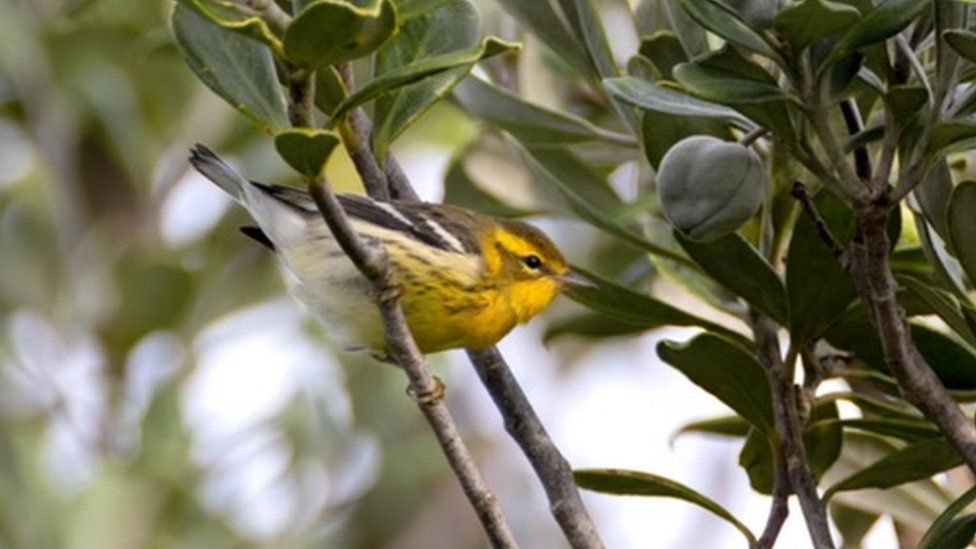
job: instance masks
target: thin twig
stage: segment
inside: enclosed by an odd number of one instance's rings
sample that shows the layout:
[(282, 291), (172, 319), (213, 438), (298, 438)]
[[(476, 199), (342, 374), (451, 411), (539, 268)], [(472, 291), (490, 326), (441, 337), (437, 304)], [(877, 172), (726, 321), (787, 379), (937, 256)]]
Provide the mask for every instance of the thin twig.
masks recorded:
[(768, 129), (761, 127), (756, 127), (744, 135), (739, 140), (739, 144), (745, 147), (749, 147), (750, 146), (768, 133)]
[(766, 525), (756, 545), (757, 549), (770, 549), (774, 546), (782, 528), (789, 514), (788, 499), (791, 493), (790, 480), (786, 468), (778, 465), (774, 479), (774, 484), (771, 503)]
[[(390, 196), (387, 178), (371, 151), (370, 147), (372, 128), (367, 116), (361, 107), (357, 107), (349, 113), (347, 120), (341, 121), (338, 126), (343, 141), (357, 170), (360, 174), (368, 195), (379, 200), (390, 200)], [(347, 89), (352, 90), (356, 87), (350, 63), (343, 63), (338, 66), (340, 76), (343, 80)]]
[(483, 351), (468, 350), (468, 355), (482, 381), (502, 415), (507, 431), (522, 449), (542, 482), (550, 504), (550, 509), (563, 531), (571, 546), (575, 548), (596, 548), (604, 546), (583, 504), (573, 477), (572, 468), (552, 441), (503, 357), (496, 348)]
[(827, 246), (830, 251), (843, 265), (846, 261), (846, 250), (834, 236), (826, 222), (819, 213), (814, 204), (811, 196), (806, 186), (800, 181), (794, 182), (791, 190), (791, 194), (800, 204), (804, 212), (810, 219), (813, 222), (818, 235)]
[(774, 419), (776, 430), (779, 435), (782, 458), (792, 489), (800, 503), (811, 540), (816, 548), (833, 548), (825, 507), (817, 492), (816, 481), (806, 455), (803, 439), (803, 428), (796, 405), (795, 386), (781, 357), (776, 324), (768, 317), (756, 311), (751, 311), (750, 320), (757, 345), (758, 357), (766, 372), (772, 393)]
[[(409, 379), (411, 393), (431, 427), (468, 500), (474, 509), (492, 546), (498, 548), (518, 548), (517, 544), (494, 495), (487, 487), (444, 402), (444, 388), (441, 382), (431, 375), (424, 359), (413, 338), (400, 305), (400, 289), (396, 283), (385, 249), (367, 245), (353, 228), (341, 205), (322, 174), (307, 179), (307, 186), (324, 220), (336, 241), (361, 273), (370, 281), (385, 328), (387, 344), (396, 363), (403, 368)], [(312, 74), (298, 74), (289, 81), (293, 101), (291, 115), (294, 125), (308, 127), (313, 123), (314, 78)]]

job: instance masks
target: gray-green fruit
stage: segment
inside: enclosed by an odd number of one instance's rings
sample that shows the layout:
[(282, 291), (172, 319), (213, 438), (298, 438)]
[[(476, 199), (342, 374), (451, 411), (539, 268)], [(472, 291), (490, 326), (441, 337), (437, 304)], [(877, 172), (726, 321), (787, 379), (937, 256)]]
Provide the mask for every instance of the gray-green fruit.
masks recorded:
[(714, 240), (737, 230), (755, 214), (763, 201), (767, 186), (767, 175), (758, 156), (748, 148), (737, 143), (730, 143), (711, 136), (693, 136), (684, 139), (672, 146), (662, 159), (658, 173), (657, 182), (663, 212), (673, 226), (693, 240), (702, 241)]

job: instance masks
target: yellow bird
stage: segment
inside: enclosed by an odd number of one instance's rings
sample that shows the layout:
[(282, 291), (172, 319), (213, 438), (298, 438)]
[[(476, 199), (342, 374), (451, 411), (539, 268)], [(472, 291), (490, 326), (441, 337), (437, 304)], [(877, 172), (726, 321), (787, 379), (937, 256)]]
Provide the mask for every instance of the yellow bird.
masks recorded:
[[(518, 324), (527, 322), (550, 305), (565, 284), (589, 285), (586, 280), (571, 272), (562, 254), (545, 234), (528, 224), (485, 215), (449, 205), (396, 201), (379, 201), (356, 195), (337, 196), (357, 232), (370, 244), (385, 246), (402, 293), (401, 303), (410, 329), (422, 353), (430, 353), (455, 348), (485, 349), (495, 344)], [(347, 351), (368, 351), (381, 357), (386, 354), (385, 330), (368, 283), (336, 243), (310, 196), (305, 191), (249, 181), (205, 147), (197, 144), (189, 160), (197, 170), (229, 194), (249, 212), (259, 227), (244, 227), (241, 231), (275, 251), (290, 289), (297, 298), (324, 321), (330, 338)]]

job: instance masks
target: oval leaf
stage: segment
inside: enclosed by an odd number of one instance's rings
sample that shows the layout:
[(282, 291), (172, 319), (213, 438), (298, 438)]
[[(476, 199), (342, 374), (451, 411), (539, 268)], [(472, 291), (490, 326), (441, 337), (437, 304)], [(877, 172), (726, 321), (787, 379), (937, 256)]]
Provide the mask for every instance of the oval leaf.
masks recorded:
[(852, 6), (828, 0), (803, 0), (787, 7), (779, 12), (774, 18), (774, 27), (781, 36), (790, 43), (793, 48), (797, 53), (813, 42), (817, 42), (849, 28), (857, 22), (860, 17), (860, 12)]
[(287, 102), (283, 91), (278, 82), (270, 50), (261, 43), (230, 30), (219, 27), (195, 11), (178, 4), (171, 15), (171, 25), (175, 40), (186, 62), (201, 81), (250, 120), (269, 132), (288, 127)]
[(677, 0), (680, 5), (696, 22), (729, 42), (772, 59), (781, 65), (786, 66), (783, 58), (770, 45), (763, 37), (742, 20), (736, 12), (718, 0)]
[(926, 479), (938, 473), (960, 465), (962, 460), (957, 451), (944, 439), (931, 439), (912, 444), (885, 457), (832, 486), (825, 493), (822, 499), (827, 500), (838, 492), (871, 488), (888, 488), (909, 482)]
[(834, 47), (831, 54), (820, 67), (820, 74), (824, 74), (827, 68), (852, 54), (859, 49), (882, 41), (896, 34), (906, 27), (927, 8), (931, 6), (930, 0), (886, 0), (876, 6), (851, 28)]
[(696, 117), (713, 118), (725, 121), (747, 131), (754, 129), (755, 124), (734, 110), (724, 106), (704, 101), (682, 92), (662, 87), (636, 77), (604, 79), (604, 85), (612, 96), (630, 105), (650, 111), (688, 117)]
[(957, 258), (971, 283), (976, 283), (976, 228), (976, 181), (965, 181), (956, 186), (951, 193), (946, 214), (950, 242)]
[(756, 545), (756, 539), (750, 530), (730, 513), (712, 500), (688, 487), (667, 478), (647, 473), (614, 469), (591, 469), (574, 471), (574, 477), (578, 485), (582, 488), (608, 494), (667, 497), (680, 499), (698, 506), (727, 521), (742, 533), (750, 546)]
[(786, 325), (788, 320), (786, 291), (776, 272), (759, 254), (756, 249), (738, 234), (732, 234), (710, 242), (694, 242), (675, 231), (675, 238), (692, 259), (708, 274), (720, 284), (775, 320), (782, 325)]
[(575, 287), (568, 287), (564, 292), (568, 297), (589, 308), (619, 320), (650, 329), (665, 326), (698, 326), (721, 334), (734, 339), (743, 340), (743, 336), (724, 327), (681, 310), (651, 296), (631, 291), (577, 267), (573, 267), (573, 271), (581, 274), (594, 284), (595, 288)]
[(395, 7), (390, 0), (380, 0), (378, 4), (368, 8), (358, 7), (350, 3), (337, 0), (316, 0), (303, 8), (284, 34), (284, 53), (293, 62), (312, 67), (319, 67), (360, 58), (376, 50), (397, 32), (397, 16)]
[(306, 176), (313, 177), (321, 173), (335, 148), (340, 142), (339, 136), (335, 133), (330, 131), (307, 128), (294, 128), (283, 131), (275, 136), (275, 147), (279, 154), (292, 168)]
[[(956, 516), (976, 499), (976, 487), (968, 490), (944, 510), (928, 529), (919, 543), (918, 549), (962, 549), (970, 545), (976, 532), (976, 525), (971, 531), (959, 532), (961, 524), (956, 522)], [(966, 524), (970, 524), (975, 516), (969, 514)]]
[[(401, 23), (401, 33), (377, 52), (374, 64), (374, 78), (360, 93), (368, 93), (383, 90), (384, 95), (377, 101), (374, 110), (375, 131), (373, 141), (377, 154), (383, 157), (395, 138), (439, 100), (450, 92), (470, 71), (478, 61), (519, 47), (493, 38), (481, 40), (481, 18), (477, 7), (469, 0), (448, 0), (439, 3), (435, 9), (412, 10), (405, 13)], [(385, 88), (405, 86), (394, 93), (386, 93)]]
[(657, 347), (658, 355), (667, 363), (681, 372), (694, 383), (720, 400), (752, 424), (756, 429), (771, 437), (773, 433), (772, 404), (771, 395), (766, 375), (756, 357), (732, 341), (712, 333), (703, 333), (684, 344), (663, 340)]
[[(818, 336), (840, 317), (858, 295), (851, 279), (820, 237), (814, 223), (806, 216), (802, 216), (796, 221), (787, 256), (786, 273), (786, 285), (789, 301), (791, 338), (802, 344)], [(829, 193), (821, 192), (815, 199), (815, 205), (832, 233), (845, 246), (854, 235), (854, 217), (850, 210), (838, 199)]]
[(972, 63), (976, 63), (976, 33), (968, 30), (960, 29), (952, 29), (944, 32), (943, 35), (944, 40), (963, 58)]
[(468, 78), (454, 89), (454, 97), (464, 110), (474, 116), (511, 133), (526, 143), (536, 142), (549, 144), (560, 143), (571, 143), (592, 140), (603, 140), (626, 144), (635, 144), (630, 136), (621, 135), (598, 127), (586, 120), (568, 113), (554, 111), (526, 102), (519, 97), (477, 78)]

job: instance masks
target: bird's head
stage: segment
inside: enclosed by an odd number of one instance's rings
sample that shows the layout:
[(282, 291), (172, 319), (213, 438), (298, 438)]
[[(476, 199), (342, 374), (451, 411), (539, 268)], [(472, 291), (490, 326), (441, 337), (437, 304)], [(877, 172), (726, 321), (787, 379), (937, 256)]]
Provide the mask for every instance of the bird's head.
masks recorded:
[(586, 280), (571, 271), (563, 255), (555, 245), (542, 231), (528, 224), (516, 221), (502, 220), (489, 232), (483, 245), (486, 271), (489, 277), (497, 282), (499, 288), (511, 301), (520, 322), (526, 322), (543, 310), (551, 303), (565, 285), (586, 284)]

